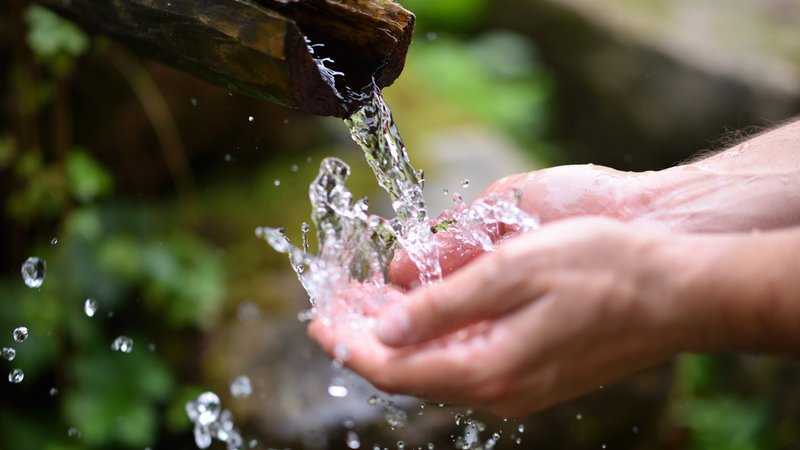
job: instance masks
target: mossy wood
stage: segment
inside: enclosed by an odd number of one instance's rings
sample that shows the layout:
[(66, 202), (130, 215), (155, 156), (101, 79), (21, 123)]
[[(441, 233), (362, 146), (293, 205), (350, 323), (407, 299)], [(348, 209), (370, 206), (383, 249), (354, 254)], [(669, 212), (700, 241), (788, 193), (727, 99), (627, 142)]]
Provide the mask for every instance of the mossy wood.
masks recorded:
[(324, 46), (315, 48), (315, 55), (334, 59), (329, 68), (346, 74), (335, 78), (339, 92), (361, 92), (374, 78), (380, 87), (391, 84), (402, 71), (414, 24), (414, 16), (391, 0), (56, 0), (39, 1), (92, 30), (107, 34), (137, 49), (145, 55), (154, 57), (214, 83), (224, 85), (246, 94), (319, 115), (347, 116), (359, 105), (355, 95), (342, 102), (324, 80), (312, 58), (305, 39)]

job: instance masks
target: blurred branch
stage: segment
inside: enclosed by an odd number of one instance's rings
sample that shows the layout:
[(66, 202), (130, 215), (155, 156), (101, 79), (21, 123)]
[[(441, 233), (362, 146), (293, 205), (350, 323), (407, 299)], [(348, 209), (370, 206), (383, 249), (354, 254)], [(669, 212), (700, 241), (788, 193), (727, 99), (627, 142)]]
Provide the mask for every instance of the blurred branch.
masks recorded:
[(176, 189), (181, 196), (188, 196), (194, 193), (195, 189), (194, 179), (177, 125), (165, 99), (151, 75), (140, 60), (123, 49), (117, 47), (112, 51), (108, 52), (109, 58), (126, 80), (139, 100), (156, 134), (162, 149), (167, 166)]

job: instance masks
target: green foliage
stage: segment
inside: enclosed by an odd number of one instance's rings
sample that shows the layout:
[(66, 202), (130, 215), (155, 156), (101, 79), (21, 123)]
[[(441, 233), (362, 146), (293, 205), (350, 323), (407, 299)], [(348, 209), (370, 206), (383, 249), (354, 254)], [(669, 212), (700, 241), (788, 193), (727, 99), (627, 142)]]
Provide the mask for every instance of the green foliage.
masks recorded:
[(61, 77), (69, 73), (73, 69), (75, 59), (85, 53), (89, 47), (89, 38), (78, 26), (47, 9), (38, 5), (32, 5), (27, 10), (25, 16), (28, 27), (27, 42), (37, 60), (47, 65), (56, 77)]
[(411, 54), (409, 64), (422, 73), (431, 88), (472, 114), (524, 141), (530, 142), (540, 135), (546, 123), (546, 111), (551, 92), (551, 86), (547, 75), (536, 62), (534, 49), (525, 38), (509, 33), (488, 33), (470, 42), (463, 42), (447, 36), (440, 36), (433, 42), (417, 42)]
[(76, 200), (83, 203), (95, 200), (109, 193), (112, 187), (112, 179), (109, 173), (95, 161), (88, 152), (83, 149), (74, 149), (68, 156), (66, 169), (71, 193)]
[(757, 450), (771, 448), (766, 441), (765, 434), (769, 421), (768, 409), (761, 404), (745, 401), (729, 396), (717, 396), (704, 399), (693, 399), (682, 403), (679, 418), (680, 422), (692, 432), (692, 448), (700, 450), (713, 448), (723, 450)]
[(414, 13), (417, 17), (418, 27), (424, 30), (429, 29), (439, 29), (455, 30), (474, 25), (483, 15), (490, 2), (486, 0), (401, 0), (402, 5)]

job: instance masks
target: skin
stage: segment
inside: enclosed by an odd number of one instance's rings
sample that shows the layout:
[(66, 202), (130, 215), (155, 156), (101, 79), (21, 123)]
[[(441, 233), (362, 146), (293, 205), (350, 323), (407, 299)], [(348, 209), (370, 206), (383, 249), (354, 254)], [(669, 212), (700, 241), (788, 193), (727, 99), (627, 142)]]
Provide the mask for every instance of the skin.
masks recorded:
[(386, 288), (387, 306), (376, 311), (377, 330), (356, 330), (336, 323), (312, 322), (308, 332), (330, 353), (338, 342), (351, 350), (346, 364), (383, 390), (480, 408), (503, 416), (524, 415), (584, 393), (681, 353), (727, 350), (785, 353), (800, 351), (800, 233), (800, 122), (795, 122), (704, 160), (658, 172), (625, 173), (597, 166), (565, 166), (509, 177), (492, 184), (485, 193), (522, 189), (522, 208), (539, 216), (544, 224), (538, 231), (518, 236), (498, 229), (496, 251), (483, 254), (476, 249), (460, 249), (446, 231), (435, 236), (444, 248), (442, 263), (447, 276), (442, 282), (413, 289), (417, 271), (401, 254), (390, 269), (396, 288)]

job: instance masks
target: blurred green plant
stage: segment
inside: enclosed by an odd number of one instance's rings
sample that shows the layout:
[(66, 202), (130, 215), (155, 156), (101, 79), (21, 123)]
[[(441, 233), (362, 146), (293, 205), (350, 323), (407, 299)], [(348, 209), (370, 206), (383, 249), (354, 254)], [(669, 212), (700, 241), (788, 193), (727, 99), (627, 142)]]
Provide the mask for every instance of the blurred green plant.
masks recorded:
[(38, 61), (48, 66), (54, 75), (58, 78), (65, 76), (73, 69), (76, 59), (88, 50), (90, 43), (88, 36), (76, 25), (45, 8), (38, 5), (32, 5), (26, 10), (25, 17), (28, 28), (27, 43)]
[(429, 30), (460, 30), (475, 25), (482, 17), (485, 11), (490, 5), (489, 0), (401, 0), (402, 5), (417, 15), (417, 28), (422, 31)]

